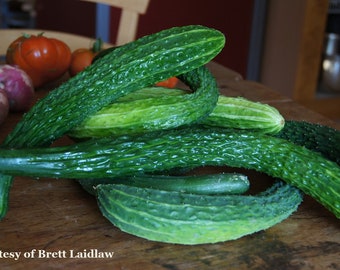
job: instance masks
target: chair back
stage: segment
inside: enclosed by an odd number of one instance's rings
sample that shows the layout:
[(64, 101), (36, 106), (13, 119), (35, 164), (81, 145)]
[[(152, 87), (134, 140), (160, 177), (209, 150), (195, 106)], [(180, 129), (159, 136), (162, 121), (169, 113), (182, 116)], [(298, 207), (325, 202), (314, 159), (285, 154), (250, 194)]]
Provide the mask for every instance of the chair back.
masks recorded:
[(121, 10), (121, 15), (118, 27), (118, 32), (115, 44), (117, 45), (121, 45), (134, 40), (136, 37), (137, 30), (139, 17), (141, 14), (145, 14), (150, 0), (81, 0), (83, 1), (92, 2), (101, 4), (105, 4), (110, 6), (120, 8)]
[[(83, 1), (92, 2), (111, 6), (119, 8), (122, 10), (118, 28), (118, 32), (115, 45), (121, 45), (134, 40), (136, 37), (139, 15), (141, 14), (145, 14), (150, 0), (80, 0)], [(69, 46), (72, 51), (78, 48), (90, 47), (94, 40), (91, 38), (79, 35), (64, 32), (39, 29), (0, 29), (0, 55), (4, 55), (10, 43), (23, 34), (33, 34), (35, 35), (43, 32), (46, 37), (56, 38), (62, 40)], [(109, 43), (104, 43), (102, 47), (106, 48), (114, 45)]]

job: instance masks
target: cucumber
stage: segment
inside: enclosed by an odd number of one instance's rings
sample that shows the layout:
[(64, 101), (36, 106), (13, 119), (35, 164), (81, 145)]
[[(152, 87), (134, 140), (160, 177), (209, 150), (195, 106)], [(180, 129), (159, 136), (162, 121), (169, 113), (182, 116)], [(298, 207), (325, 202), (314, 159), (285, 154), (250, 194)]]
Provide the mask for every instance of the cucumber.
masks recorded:
[[(119, 100), (103, 108), (95, 114), (90, 116), (83, 122), (71, 130), (68, 135), (74, 138), (86, 138), (114, 136), (118, 136), (126, 134), (140, 134), (146, 132), (173, 128), (198, 122), (209, 114), (216, 105), (218, 98), (218, 88), (215, 80), (212, 75), (206, 67), (203, 66), (188, 73), (177, 76), (195, 91), (189, 94), (175, 95), (160, 95), (166, 93), (165, 89), (160, 89), (158, 96), (149, 98), (142, 98), (142, 93), (137, 93), (137, 97), (133, 100), (128, 95)], [(158, 88), (149, 88), (148, 90), (156, 92)], [(143, 93), (146, 94), (146, 88)]]
[(244, 194), (249, 188), (249, 181), (246, 175), (236, 173), (217, 173), (219, 174), (196, 175), (180, 175), (176, 176), (164, 175), (136, 175), (128, 177), (97, 179), (89, 179), (79, 180), (79, 182), (83, 188), (91, 194), (95, 195), (96, 186), (100, 184), (121, 184), (147, 188), (171, 191), (175, 191), (189, 193), (204, 195), (231, 194)]
[(259, 133), (224, 129), (220, 128), (192, 126), (191, 127), (151, 133), (135, 136), (122, 136), (115, 139), (109, 138), (95, 139), (68, 146), (53, 148), (23, 149), (12, 150), (0, 149), (0, 171), (8, 174), (38, 177), (58, 177), (79, 179), (94, 178), (117, 177), (142, 173), (149, 173), (165, 171), (175, 168), (192, 168), (206, 165), (239, 167), (256, 170), (281, 179), (294, 186), (298, 187), (307, 194), (313, 197), (340, 218), (340, 168), (337, 164), (302, 146), (297, 145), (286, 140)]
[[(109, 103), (128, 93), (153, 84), (158, 81), (185, 73), (203, 65), (215, 57), (224, 46), (225, 38), (223, 34), (217, 30), (197, 25), (170, 28), (148, 36), (143, 37), (135, 41), (116, 48), (56, 89), (50, 92), (47, 96), (36, 103), (31, 110), (24, 115), (22, 119), (4, 141), (2, 147), (9, 148), (13, 147), (20, 148), (27, 147), (46, 146), (62, 136), (89, 116), (93, 114)], [(0, 175), (0, 218), (4, 217), (8, 208), (8, 195), (12, 181), (12, 177), (5, 175)], [(211, 109), (216, 105), (207, 101), (207, 108), (211, 105)], [(206, 113), (202, 109), (202, 116)]]
[(101, 185), (97, 186), (97, 198), (99, 207), (104, 216), (112, 223), (123, 231), (150, 240), (170, 243), (191, 245), (213, 243), (236, 239), (255, 232), (266, 229), (282, 221), (294, 212), (303, 199), (299, 190), (287, 184), (276, 183), (269, 189), (259, 194), (250, 196), (234, 195), (213, 196), (182, 193), (181, 192), (158, 190), (115, 184)]
[(259, 132), (274, 134), (279, 132), (284, 127), (285, 121), (283, 117), (276, 108), (267, 104), (256, 102), (240, 97), (228, 97), (220, 95), (218, 100), (217, 105), (209, 116), (203, 119), (201, 123), (209, 126), (213, 126), (229, 128), (235, 128), (249, 130), (253, 130)]
[[(102, 109), (95, 114), (90, 116), (82, 123), (70, 131), (68, 135), (74, 138), (92, 138), (110, 136), (118, 136), (126, 134), (136, 134), (158, 130), (171, 128), (188, 123), (185, 119), (198, 111), (198, 106), (202, 106), (205, 101), (204, 93), (199, 97), (201, 90), (191, 95), (186, 91), (178, 89), (169, 89), (158, 87), (149, 87), (129, 94)], [(269, 105), (251, 101), (240, 97), (228, 97), (220, 95), (216, 106), (213, 110), (207, 117), (201, 118), (200, 123), (211, 126), (215, 126), (253, 130), (266, 133), (277, 133), (284, 127), (284, 119), (277, 109)], [(197, 102), (192, 102), (194, 98)], [(187, 108), (184, 110), (179, 108)], [(212, 79), (208, 77), (207, 80)]]
[(340, 166), (340, 131), (330, 127), (318, 124), (311, 123), (303, 121), (296, 121), (290, 120), (286, 122), (285, 127), (275, 136), (281, 138), (288, 140), (296, 144), (304, 146), (307, 148), (320, 153), (325, 157), (335, 162)]
[[(52, 91), (43, 99), (36, 103), (30, 111), (24, 115), (23, 119), (5, 140), (5, 145), (12, 147), (43, 145), (49, 144), (83, 121), (87, 117), (120, 97), (138, 89), (149, 86), (158, 81), (174, 76), (178, 76), (201, 66), (208, 62), (218, 54), (224, 46), (225, 38), (221, 32), (207, 27), (193, 25), (193, 26), (174, 27), (142, 38), (117, 48), (97, 61), (56, 89)], [(194, 83), (196, 74), (192, 74), (190, 79)], [(192, 87), (199, 87), (195, 83)], [(202, 81), (196, 80), (201, 85)], [(211, 107), (215, 107), (216, 101)]]

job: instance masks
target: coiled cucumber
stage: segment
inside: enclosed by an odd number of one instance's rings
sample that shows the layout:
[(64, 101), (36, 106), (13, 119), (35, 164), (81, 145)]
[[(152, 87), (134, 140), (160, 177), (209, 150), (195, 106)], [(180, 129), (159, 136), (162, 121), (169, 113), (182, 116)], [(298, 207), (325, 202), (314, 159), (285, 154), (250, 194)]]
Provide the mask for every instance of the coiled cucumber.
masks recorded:
[(121, 184), (145, 188), (149, 188), (162, 190), (182, 192), (195, 194), (206, 195), (229, 194), (244, 194), (249, 188), (249, 181), (246, 175), (236, 173), (217, 173), (219, 174), (177, 176), (161, 175), (136, 175), (128, 177), (124, 177), (99, 179), (84, 179), (79, 181), (83, 188), (94, 196), (96, 187), (100, 184)]
[(263, 230), (280, 222), (296, 210), (302, 199), (299, 190), (287, 184), (278, 183), (262, 193), (253, 196), (231, 195), (217, 196), (199, 195), (150, 189), (114, 184), (97, 186), (97, 196), (100, 209), (105, 217), (122, 230), (131, 234), (151, 240), (188, 245), (213, 243), (236, 239), (248, 234)]

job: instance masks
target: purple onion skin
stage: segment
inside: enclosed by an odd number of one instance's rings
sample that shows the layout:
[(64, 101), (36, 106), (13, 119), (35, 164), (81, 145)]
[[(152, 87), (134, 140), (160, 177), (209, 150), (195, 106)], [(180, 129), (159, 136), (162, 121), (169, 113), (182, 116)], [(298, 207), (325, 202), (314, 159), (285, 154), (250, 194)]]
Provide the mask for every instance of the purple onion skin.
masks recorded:
[(4, 90), (6, 92), (9, 104), (9, 111), (14, 112), (23, 112), (29, 110), (32, 105), (33, 100), (35, 91), (31, 80), (29, 76), (22, 70), (14, 66), (8, 65), (0, 65), (0, 90)]

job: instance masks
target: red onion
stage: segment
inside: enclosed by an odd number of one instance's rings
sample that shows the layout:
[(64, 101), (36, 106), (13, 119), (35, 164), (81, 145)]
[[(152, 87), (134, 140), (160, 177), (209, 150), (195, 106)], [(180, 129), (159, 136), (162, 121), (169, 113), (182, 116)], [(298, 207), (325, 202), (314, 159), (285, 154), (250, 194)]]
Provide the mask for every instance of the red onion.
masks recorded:
[(16, 67), (9, 65), (0, 65), (0, 89), (4, 90), (7, 94), (8, 99), (9, 103), (9, 110), (14, 112), (15, 111), (27, 111), (31, 107), (34, 95), (34, 88), (31, 80), (29, 76), (22, 70)]
[(3, 123), (7, 116), (9, 111), (9, 104), (6, 92), (5, 91), (0, 89), (0, 124)]

